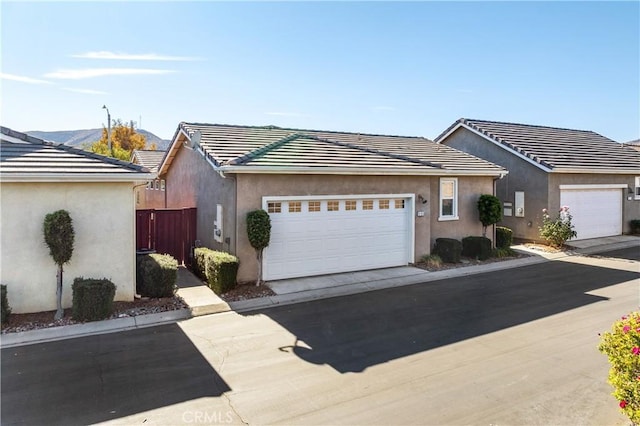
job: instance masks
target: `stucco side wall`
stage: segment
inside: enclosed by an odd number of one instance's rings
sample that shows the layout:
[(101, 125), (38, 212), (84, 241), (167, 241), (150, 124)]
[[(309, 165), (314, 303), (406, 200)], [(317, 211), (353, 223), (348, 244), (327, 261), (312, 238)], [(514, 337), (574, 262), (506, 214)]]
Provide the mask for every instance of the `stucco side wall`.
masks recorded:
[[(431, 225), (431, 242), (430, 247), (432, 248), (437, 238), (454, 238), (460, 240), (465, 237), (470, 236), (482, 236), (482, 225), (479, 219), (477, 205), (478, 200), (481, 194), (493, 194), (493, 177), (475, 177), (458, 177), (458, 220), (439, 220), (439, 178), (431, 178), (431, 197), (428, 202), (430, 211)], [(494, 242), (493, 227), (488, 227), (486, 236)]]
[(135, 291), (135, 217), (133, 183), (2, 183), (0, 191), (0, 231), (1, 237), (0, 282), (7, 285), (9, 302), (14, 313), (23, 313), (56, 310), (56, 276), (57, 268), (44, 241), (43, 224), (45, 215), (61, 209), (67, 210), (72, 218), (75, 235), (74, 251), (70, 263), (64, 266), (63, 305), (66, 309), (72, 305), (72, 284), (75, 277), (96, 278), (108, 278), (117, 286), (115, 300), (124, 301), (133, 300)]
[[(549, 211), (556, 211), (561, 207), (560, 202), (560, 185), (580, 185), (603, 184), (624, 184), (633, 191), (635, 187), (635, 175), (609, 175), (587, 174), (569, 174), (551, 173), (549, 183)], [(635, 219), (640, 219), (640, 200), (635, 200), (633, 194), (627, 189), (619, 189), (622, 191), (623, 233), (630, 233), (630, 227), (629, 221)], [(640, 169), (637, 175), (640, 176)]]
[[(168, 171), (162, 178), (166, 179), (167, 202), (167, 208), (180, 208), (197, 207), (197, 238), (201, 246), (234, 253), (235, 248), (234, 230), (235, 226), (235, 178), (231, 176), (225, 178), (221, 177), (205, 159), (199, 151), (181, 146)], [(217, 204), (221, 204), (223, 208), (223, 239), (230, 237), (229, 244), (216, 242), (214, 238), (214, 223), (217, 212)]]
[(165, 190), (148, 188), (144, 185), (136, 188), (136, 209), (160, 209), (166, 207), (166, 203), (165, 196), (166, 192)]
[[(238, 200), (237, 220), (238, 226), (238, 244), (236, 252), (241, 261), (238, 279), (242, 281), (255, 279), (257, 268), (254, 249), (250, 246), (246, 233), (245, 215), (252, 210), (262, 208), (262, 196), (344, 195), (371, 194), (392, 194), (407, 193), (416, 195), (416, 202), (414, 214), (415, 222), (415, 239), (414, 243), (415, 261), (425, 254), (429, 254), (436, 237), (445, 237), (460, 238), (470, 235), (481, 235), (482, 227), (478, 220), (476, 202), (480, 193), (491, 193), (493, 181), (491, 177), (462, 177), (458, 179), (459, 191), (459, 221), (438, 222), (438, 205), (439, 177), (377, 176), (334, 176), (312, 175), (306, 176), (294, 175), (238, 175), (238, 193), (243, 194)], [(423, 205), (417, 198), (421, 194), (428, 203)], [(417, 211), (425, 211), (424, 217), (417, 217)]]
[[(444, 141), (447, 145), (470, 154), (497, 164), (508, 170), (509, 174), (496, 182), (496, 195), (503, 203), (510, 202), (513, 206), (513, 215), (504, 217), (498, 225), (512, 228), (515, 238), (530, 240), (540, 239), (538, 229), (542, 222), (542, 209), (547, 207), (548, 187), (548, 173), (478, 135), (460, 127)], [(515, 191), (524, 191), (524, 217), (515, 216)]]

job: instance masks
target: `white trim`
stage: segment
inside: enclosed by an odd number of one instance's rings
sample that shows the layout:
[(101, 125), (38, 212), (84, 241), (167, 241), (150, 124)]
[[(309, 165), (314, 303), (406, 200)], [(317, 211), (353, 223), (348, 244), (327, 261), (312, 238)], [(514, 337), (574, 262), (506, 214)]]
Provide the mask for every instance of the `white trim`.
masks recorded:
[(620, 170), (612, 169), (594, 169), (562, 168), (557, 169), (553, 169), (550, 173), (563, 174), (604, 174), (627, 175), (636, 175), (639, 171), (636, 169), (618, 169)]
[(495, 176), (497, 177), (506, 175), (509, 172), (502, 170), (491, 171), (473, 170), (460, 170), (434, 169), (425, 170), (386, 168), (356, 167), (301, 167), (267, 166), (221, 166), (214, 169), (220, 173), (235, 173), (272, 174), (295, 174), (340, 175), (388, 175), (437, 176)]
[[(438, 199), (438, 221), (446, 221), (459, 220), (458, 209), (458, 178), (450, 178), (439, 178)], [(454, 186), (453, 203), (453, 208), (452, 215), (446, 216), (442, 216), (442, 186), (443, 182), (453, 182)]]
[(135, 182), (153, 180), (157, 178), (157, 173), (132, 173), (123, 174), (95, 173), (96, 174), (68, 173), (63, 174), (53, 173), (21, 173), (0, 175), (0, 182)]
[(546, 172), (551, 172), (551, 169), (512, 149), (496, 141), (484, 134), (463, 123), (459, 123), (456, 126), (439, 139), (437, 143), (441, 144), (448, 136), (461, 127), (463, 127), (468, 130), (487, 140), (497, 146), (520, 158), (542, 170)]
[(559, 190), (574, 190), (595, 189), (624, 189), (628, 188), (628, 184), (573, 184), (569, 185), (559, 185)]

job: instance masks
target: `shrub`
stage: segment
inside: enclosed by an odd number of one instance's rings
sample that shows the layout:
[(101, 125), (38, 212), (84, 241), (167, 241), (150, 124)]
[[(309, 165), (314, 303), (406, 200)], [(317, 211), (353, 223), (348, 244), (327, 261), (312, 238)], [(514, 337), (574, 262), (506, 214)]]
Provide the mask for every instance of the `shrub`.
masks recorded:
[(217, 294), (221, 294), (227, 292), (235, 287), (239, 261), (237, 257), (225, 252), (217, 251), (202, 247), (195, 249), (194, 257), (198, 274), (207, 281), (208, 286)]
[(63, 265), (69, 262), (72, 255), (75, 236), (72, 220), (69, 214), (66, 210), (58, 210), (45, 216), (43, 226), (44, 238), (45, 242), (49, 248), (51, 256), (58, 267), (57, 278), (57, 309), (54, 318), (56, 320), (61, 319), (64, 312), (62, 306), (63, 276)]
[(609, 383), (614, 387), (613, 396), (619, 401), (619, 405), (623, 413), (630, 419), (633, 424), (640, 424), (640, 312), (634, 312), (627, 316), (624, 316), (613, 324), (611, 331), (603, 334), (598, 349), (607, 356), (611, 367), (608, 378)]
[(0, 309), (1, 323), (7, 323), (11, 312), (8, 302), (7, 289), (6, 285), (0, 285)]
[(267, 212), (263, 210), (255, 210), (248, 213), (246, 218), (247, 226), (247, 235), (251, 245), (256, 250), (256, 254), (258, 266), (258, 271), (256, 285), (260, 285), (263, 276), (262, 265), (263, 252), (264, 248), (268, 247), (270, 241), (271, 225), (270, 218)]
[(432, 254), (430, 255), (423, 255), (421, 258), (421, 262), (426, 264), (427, 267), (431, 267), (436, 268), (442, 266), (443, 262), (439, 255)]
[(147, 254), (138, 256), (136, 273), (137, 279), (136, 285), (138, 293), (143, 296), (155, 298), (170, 297), (174, 295), (177, 288), (177, 272), (178, 264), (175, 258), (166, 254)]
[(491, 240), (485, 237), (475, 236), (469, 236), (462, 239), (462, 254), (466, 257), (472, 258), (476, 258), (480, 260), (484, 260), (488, 259), (491, 255)]
[(630, 220), (630, 230), (631, 234), (640, 234), (640, 219), (632, 219), (634, 220)]
[(496, 248), (508, 248), (512, 245), (513, 241), (513, 232), (510, 228), (504, 227), (496, 227)]
[(512, 249), (508, 247), (504, 248), (496, 248), (492, 250), (491, 257), (498, 258), (513, 257), (517, 256), (517, 252)]
[(500, 200), (495, 196), (488, 194), (482, 194), (479, 198), (477, 205), (480, 220), (483, 226), (483, 236), (486, 236), (486, 228), (498, 222), (502, 219), (502, 206)]
[(84, 321), (95, 321), (104, 319), (111, 315), (116, 286), (106, 278), (102, 279), (95, 279), (89, 278), (87, 279), (81, 278), (75, 278), (72, 287), (73, 294), (72, 311), (73, 320)]
[(543, 209), (543, 224), (539, 229), (541, 238), (547, 241), (547, 243), (553, 247), (560, 248), (571, 238), (575, 238), (577, 234), (571, 221), (572, 219), (568, 206), (562, 206), (556, 219), (551, 220), (546, 209)]
[(446, 238), (437, 238), (434, 248), (433, 253), (439, 256), (444, 262), (449, 263), (459, 263), (462, 251), (462, 243), (456, 239)]

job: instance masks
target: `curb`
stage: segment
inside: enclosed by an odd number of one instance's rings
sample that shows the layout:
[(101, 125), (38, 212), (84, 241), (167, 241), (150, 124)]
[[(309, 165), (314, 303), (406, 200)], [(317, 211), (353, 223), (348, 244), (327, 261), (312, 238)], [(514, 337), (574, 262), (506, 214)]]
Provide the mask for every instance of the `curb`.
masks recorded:
[(56, 327), (13, 333), (3, 334), (0, 338), (0, 349), (8, 348), (80, 337), (103, 334), (170, 323), (192, 317), (190, 309), (182, 309), (138, 316), (113, 319)]

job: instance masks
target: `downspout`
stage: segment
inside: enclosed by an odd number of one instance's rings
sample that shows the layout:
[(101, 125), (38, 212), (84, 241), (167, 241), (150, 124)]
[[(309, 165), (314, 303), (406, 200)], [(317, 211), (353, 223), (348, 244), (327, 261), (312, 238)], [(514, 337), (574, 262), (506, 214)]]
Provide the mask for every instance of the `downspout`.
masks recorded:
[(133, 241), (133, 273), (132, 282), (134, 286), (134, 299), (140, 299), (141, 295), (136, 293), (136, 286), (137, 288), (136, 280), (137, 250), (137, 227), (136, 200), (136, 188), (143, 186), (147, 186), (147, 182), (143, 184), (140, 184), (132, 186), (134, 202), (133, 204), (134, 206), (133, 213), (134, 217), (133, 226), (133, 230), (132, 235), (134, 236)]

